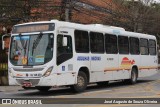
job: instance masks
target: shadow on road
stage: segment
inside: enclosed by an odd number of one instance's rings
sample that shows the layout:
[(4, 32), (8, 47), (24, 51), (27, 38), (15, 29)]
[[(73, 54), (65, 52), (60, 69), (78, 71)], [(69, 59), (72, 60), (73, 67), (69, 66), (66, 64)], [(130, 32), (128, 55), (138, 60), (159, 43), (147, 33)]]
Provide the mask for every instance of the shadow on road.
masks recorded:
[[(45, 98), (43, 97), (54, 96), (52, 97), (57, 96), (64, 95), (62, 96), (69, 95), (75, 95), (80, 93), (75, 93), (68, 87), (63, 87), (61, 88), (53, 88), (51, 89), (47, 92), (41, 92), (35, 89), (29, 90), (24, 90), (20, 92), (22, 93), (16, 93), (15, 96), (20, 97), (20, 96), (27, 97), (33, 97), (31, 98), (35, 97), (38, 98), (36, 97), (41, 97)], [(122, 88), (130, 86), (133, 86), (129, 84), (122, 81), (113, 81), (108, 84), (109, 85), (103, 86), (99, 86), (96, 84), (90, 84), (85, 91), (86, 92), (98, 91), (105, 90), (112, 90), (114, 88)], [(136, 84), (134, 85), (137, 85), (149, 83), (155, 80), (138, 80)]]

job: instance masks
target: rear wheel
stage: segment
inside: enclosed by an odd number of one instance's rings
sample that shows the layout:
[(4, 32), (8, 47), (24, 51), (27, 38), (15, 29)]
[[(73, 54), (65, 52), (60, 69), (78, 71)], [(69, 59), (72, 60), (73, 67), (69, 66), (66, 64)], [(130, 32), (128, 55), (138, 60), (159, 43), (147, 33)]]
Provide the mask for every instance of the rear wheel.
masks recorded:
[(137, 83), (138, 73), (137, 75), (137, 70), (134, 68), (132, 68), (131, 75), (131, 77), (129, 81), (132, 85), (133, 84)]
[(48, 86), (38, 86), (35, 88), (42, 92), (46, 92), (52, 87)]
[(85, 73), (83, 72), (79, 72), (77, 78), (77, 84), (71, 86), (72, 89), (76, 92), (82, 92), (86, 89), (87, 85), (87, 77)]

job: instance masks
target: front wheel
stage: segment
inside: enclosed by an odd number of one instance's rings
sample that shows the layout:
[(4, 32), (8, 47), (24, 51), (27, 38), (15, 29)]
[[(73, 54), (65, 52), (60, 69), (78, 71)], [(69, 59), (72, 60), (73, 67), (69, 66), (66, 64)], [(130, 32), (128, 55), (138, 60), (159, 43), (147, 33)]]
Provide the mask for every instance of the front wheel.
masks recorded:
[(71, 86), (72, 89), (76, 92), (82, 92), (86, 89), (87, 85), (87, 77), (85, 73), (83, 72), (79, 72), (77, 78), (77, 84)]
[(48, 86), (37, 86), (36, 89), (37, 89), (41, 92), (46, 92), (52, 87)]

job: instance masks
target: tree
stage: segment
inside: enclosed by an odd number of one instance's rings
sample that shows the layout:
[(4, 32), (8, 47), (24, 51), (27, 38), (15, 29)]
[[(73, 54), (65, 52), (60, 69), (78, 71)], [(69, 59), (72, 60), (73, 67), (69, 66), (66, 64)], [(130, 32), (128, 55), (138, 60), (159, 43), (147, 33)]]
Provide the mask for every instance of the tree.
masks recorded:
[(0, 25), (5, 27), (8, 29), (6, 30), (11, 29), (11, 25), (12, 27), (15, 23), (16, 24), (21, 21), (26, 22), (29, 20), (33, 19), (35, 18), (31, 16), (31, 9), (38, 6), (37, 3), (40, 0), (0, 0)]
[[(132, 0), (128, 1), (124, 0), (118, 0), (120, 2), (116, 2), (120, 4), (119, 5), (123, 6), (122, 8), (114, 12), (115, 14), (114, 18), (115, 17), (119, 17), (119, 20), (118, 18), (115, 20), (114, 21), (121, 23), (123, 22), (124, 23), (120, 25), (125, 25), (124, 28), (128, 29), (128, 30), (136, 32), (149, 33), (154, 34), (153, 31), (154, 32), (152, 28), (153, 33), (152, 31), (151, 33), (151, 25), (153, 29), (158, 22), (159, 17), (158, 15), (159, 12), (160, 11), (156, 10), (155, 5), (154, 5), (154, 9), (152, 4), (156, 4), (157, 7), (158, 4), (154, 3), (153, 0)], [(116, 0), (114, 0), (114, 1), (118, 1)]]

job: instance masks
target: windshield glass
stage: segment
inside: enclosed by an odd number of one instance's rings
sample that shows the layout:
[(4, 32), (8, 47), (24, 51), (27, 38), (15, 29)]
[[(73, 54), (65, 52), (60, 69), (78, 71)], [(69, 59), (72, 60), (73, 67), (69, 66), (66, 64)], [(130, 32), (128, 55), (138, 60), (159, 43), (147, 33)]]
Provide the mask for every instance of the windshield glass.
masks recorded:
[(48, 62), (52, 59), (53, 55), (53, 49), (54, 35), (52, 34), (45, 34), (39, 33), (41, 34), (31, 35), (21, 35), (13, 36), (11, 39), (10, 59), (10, 60), (13, 65), (32, 66), (36, 65), (40, 65), (44, 64)]

